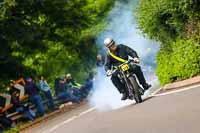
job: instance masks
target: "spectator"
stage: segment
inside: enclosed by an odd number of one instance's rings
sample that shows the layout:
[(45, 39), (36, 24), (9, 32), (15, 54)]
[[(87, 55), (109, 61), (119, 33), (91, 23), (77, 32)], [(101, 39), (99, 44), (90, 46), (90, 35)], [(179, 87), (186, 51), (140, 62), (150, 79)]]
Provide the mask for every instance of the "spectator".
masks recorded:
[(40, 85), (40, 89), (44, 92), (46, 97), (48, 100), (48, 105), (53, 111), (55, 108), (54, 103), (51, 91), (50, 92), (50, 88), (48, 84), (44, 78), (44, 77), (42, 74), (40, 77), (40, 82), (39, 80)]
[(76, 83), (72, 76), (70, 76), (72, 75), (68, 73), (65, 77), (67, 85), (71, 88), (77, 87), (75, 88), (80, 88), (80, 84)]
[(74, 90), (80, 89), (81, 85), (76, 82), (75, 81), (73, 77), (72, 78), (71, 74), (68, 73), (65, 77), (66, 81), (66, 88), (69, 89), (73, 90), (76, 89)]
[(15, 82), (18, 83), (24, 86), (25, 84), (25, 82), (23, 76), (19, 76), (21, 77)]
[(67, 89), (66, 86), (66, 78), (62, 79), (58, 78), (60, 79), (56, 79), (55, 83), (56, 83), (58, 84), (54, 86), (58, 87), (54, 89), (56, 89), (56, 94), (58, 98), (59, 99), (60, 99), (65, 102), (66, 101), (70, 101), (74, 102), (79, 103), (79, 99), (72, 94), (72, 91)]
[(94, 77), (93, 73), (90, 73), (87, 79), (86, 80), (85, 87), (86, 85), (86, 87), (89, 91), (93, 89), (93, 85)]
[(67, 83), (67, 87), (68, 89), (73, 91), (73, 95), (77, 96), (78, 97), (82, 100), (82, 99), (86, 98), (90, 91), (93, 87), (93, 75), (91, 72), (86, 80), (85, 84), (82, 86), (79, 85), (79, 87), (77, 84), (70, 74), (68, 74), (66, 75)]
[(64, 79), (58, 78), (56, 78), (55, 81), (55, 86), (54, 84), (55, 88), (55, 92), (57, 96), (58, 95), (63, 92), (65, 91), (65, 84)]
[(19, 94), (17, 91), (15, 91), (12, 93), (12, 97), (11, 100), (15, 109), (16, 109), (16, 111), (22, 114), (23, 114), (31, 120), (33, 121), (35, 118), (35, 113), (28, 107), (30, 106), (26, 106), (20, 103)]
[(79, 98), (80, 99), (82, 99), (81, 92), (80, 87), (81, 89), (81, 85), (75, 82), (75, 81), (71, 75), (72, 74), (68, 74), (65, 76), (66, 82), (66, 89), (73, 95)]
[(94, 77), (92, 73), (90, 73), (84, 84), (81, 88), (81, 90), (83, 94), (84, 97), (87, 97), (88, 93), (89, 94), (93, 87), (93, 81)]
[(55, 92), (57, 97), (64, 100), (66, 96), (65, 97), (64, 91), (65, 93), (65, 84), (63, 80), (64, 79), (58, 78), (56, 78), (55, 81)]
[(96, 63), (97, 67), (103, 67), (105, 62), (105, 57), (100, 54), (97, 54), (96, 59)]
[(42, 103), (42, 99), (40, 95), (39, 94), (39, 89), (36, 85), (31, 77), (28, 77), (26, 80), (27, 84), (26, 82), (25, 89), (26, 93), (28, 94), (31, 101), (36, 107), (38, 112), (40, 116), (42, 116), (46, 113), (44, 113), (44, 108)]

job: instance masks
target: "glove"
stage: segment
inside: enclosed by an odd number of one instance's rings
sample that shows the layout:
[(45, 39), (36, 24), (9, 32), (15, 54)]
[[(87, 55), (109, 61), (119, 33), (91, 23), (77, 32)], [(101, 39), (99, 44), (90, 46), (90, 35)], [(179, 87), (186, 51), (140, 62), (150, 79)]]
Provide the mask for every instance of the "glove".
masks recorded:
[(112, 75), (112, 71), (111, 70), (107, 70), (106, 73), (107, 76), (111, 76)]
[(133, 60), (134, 62), (139, 64), (140, 62), (139, 58), (133, 58)]

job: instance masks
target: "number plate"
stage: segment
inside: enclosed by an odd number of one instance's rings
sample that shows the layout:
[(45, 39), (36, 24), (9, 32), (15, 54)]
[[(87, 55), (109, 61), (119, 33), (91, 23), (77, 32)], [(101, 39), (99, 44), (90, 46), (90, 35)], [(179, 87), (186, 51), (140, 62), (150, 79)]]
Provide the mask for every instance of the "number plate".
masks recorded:
[(129, 65), (127, 64), (125, 64), (121, 66), (122, 71), (127, 71), (129, 69)]

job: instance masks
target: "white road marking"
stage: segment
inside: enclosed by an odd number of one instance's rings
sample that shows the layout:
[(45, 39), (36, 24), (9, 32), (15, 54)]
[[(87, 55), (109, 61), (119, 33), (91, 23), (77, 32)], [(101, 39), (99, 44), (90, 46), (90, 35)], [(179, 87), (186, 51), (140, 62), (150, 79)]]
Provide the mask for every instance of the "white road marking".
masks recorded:
[(93, 111), (94, 110), (96, 109), (94, 107), (89, 109), (85, 111), (84, 111), (77, 115), (73, 116), (70, 118), (58, 124), (46, 131), (41, 132), (43, 133), (51, 133), (52, 132), (58, 128), (76, 119), (80, 117), (81, 117), (81, 116)]
[(158, 93), (162, 88), (160, 88), (158, 89), (149, 95), (149, 97), (155, 96), (157, 92)]
[(196, 87), (200, 87), (200, 85), (193, 85), (195, 86), (187, 87), (186, 87), (182, 89), (172, 91), (164, 93), (158, 94), (156, 94), (156, 93), (151, 96), (162, 96), (171, 94), (185, 91), (196, 88)]
[(95, 110), (94, 106), (93, 108), (91, 108), (85, 111), (80, 113), (79, 116), (81, 116), (90, 112), (94, 110)]

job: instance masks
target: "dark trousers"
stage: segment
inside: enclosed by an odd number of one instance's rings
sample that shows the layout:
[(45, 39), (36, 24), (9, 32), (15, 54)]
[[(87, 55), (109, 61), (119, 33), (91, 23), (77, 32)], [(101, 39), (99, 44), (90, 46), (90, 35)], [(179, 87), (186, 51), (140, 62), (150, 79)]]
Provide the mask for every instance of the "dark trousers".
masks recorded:
[(1, 130), (3, 132), (4, 127), (6, 129), (11, 127), (13, 122), (12, 121), (11, 119), (5, 116), (0, 116), (0, 133), (1, 133)]
[[(127, 93), (127, 90), (124, 83), (122, 83), (117, 75), (120, 73), (117, 71), (115, 73), (114, 72), (111, 78), (111, 79), (113, 83), (120, 93)], [(144, 86), (146, 84), (146, 80), (145, 79), (142, 71), (140, 66), (136, 65), (133, 65), (131, 69), (131, 71), (135, 74), (136, 74), (137, 77), (140, 83), (140, 84)]]
[(54, 109), (55, 108), (53, 98), (51, 93), (49, 89), (48, 91), (46, 91), (44, 92), (46, 97), (48, 100), (48, 107), (51, 107), (49, 108)]
[(33, 121), (35, 118), (35, 113), (28, 107), (26, 107), (22, 105), (18, 107), (17, 106), (16, 111), (24, 115), (28, 118)]
[(69, 92), (65, 92), (67, 91), (58, 93), (57, 97), (59, 97), (57, 98), (65, 102), (67, 101), (76, 102), (74, 103), (79, 103), (80, 99)]
[(3, 128), (1, 124), (0, 125), (0, 133), (3, 133)]
[(37, 94), (38, 95), (31, 96), (30, 98), (31, 102), (35, 105), (40, 116), (43, 116), (45, 114), (43, 105), (41, 96)]

